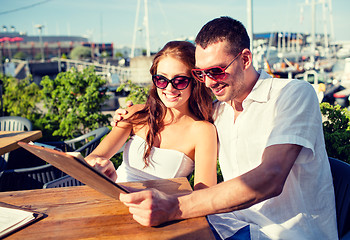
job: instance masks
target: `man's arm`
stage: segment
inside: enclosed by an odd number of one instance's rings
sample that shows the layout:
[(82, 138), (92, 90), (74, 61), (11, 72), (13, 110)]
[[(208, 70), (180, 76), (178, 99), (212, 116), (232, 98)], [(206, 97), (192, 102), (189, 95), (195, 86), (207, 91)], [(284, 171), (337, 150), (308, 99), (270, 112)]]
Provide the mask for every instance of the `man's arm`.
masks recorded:
[(243, 209), (270, 198), (277, 196), (282, 192), (285, 181), (293, 165), (301, 150), (301, 146), (289, 144), (281, 144), (268, 147), (264, 151), (261, 164), (254, 169), (238, 177), (206, 189), (195, 191), (190, 194), (182, 196), (167, 195), (156, 190), (147, 190), (129, 194), (121, 194), (120, 199), (129, 209), (135, 220), (141, 224), (147, 226), (155, 226), (167, 221), (190, 218), (211, 214)]

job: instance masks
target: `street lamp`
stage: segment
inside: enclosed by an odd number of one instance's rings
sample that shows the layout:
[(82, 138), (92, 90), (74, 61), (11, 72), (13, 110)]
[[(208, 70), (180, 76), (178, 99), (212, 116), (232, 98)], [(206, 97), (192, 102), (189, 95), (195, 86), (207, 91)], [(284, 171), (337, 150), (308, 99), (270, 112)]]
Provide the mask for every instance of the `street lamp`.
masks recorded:
[(41, 48), (41, 60), (43, 63), (45, 59), (44, 52), (42, 37), (42, 30), (44, 26), (45, 25), (38, 24), (34, 26), (37, 28), (38, 28), (39, 32), (40, 50)]

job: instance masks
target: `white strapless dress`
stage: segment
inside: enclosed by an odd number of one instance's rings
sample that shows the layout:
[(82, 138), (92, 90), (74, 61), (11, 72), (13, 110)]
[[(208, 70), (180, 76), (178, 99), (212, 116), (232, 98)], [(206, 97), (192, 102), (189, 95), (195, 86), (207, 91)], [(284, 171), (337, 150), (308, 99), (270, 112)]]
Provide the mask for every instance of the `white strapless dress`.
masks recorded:
[(124, 182), (139, 181), (161, 179), (181, 177), (186, 177), (194, 170), (194, 161), (185, 154), (177, 150), (165, 149), (154, 147), (151, 150), (150, 158), (151, 160), (149, 166), (145, 168), (143, 157), (145, 149), (146, 141), (142, 138), (136, 135), (133, 135), (126, 144), (123, 153), (123, 163), (118, 167), (117, 172), (118, 177), (116, 182)]

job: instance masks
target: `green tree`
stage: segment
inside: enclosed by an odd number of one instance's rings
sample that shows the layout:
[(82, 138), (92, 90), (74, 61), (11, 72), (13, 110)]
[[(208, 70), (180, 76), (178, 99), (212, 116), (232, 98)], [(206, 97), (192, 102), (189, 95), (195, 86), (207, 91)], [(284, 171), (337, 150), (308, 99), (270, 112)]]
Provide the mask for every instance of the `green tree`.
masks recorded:
[(40, 89), (39, 86), (31, 82), (31, 76), (23, 80), (19, 80), (13, 77), (7, 76), (0, 74), (0, 78), (3, 82), (4, 90), (3, 98), (4, 108), (5, 115), (20, 116), (24, 117), (30, 120), (35, 125), (33, 126), (39, 127), (36, 120), (40, 119), (41, 112), (37, 106), (37, 104), (41, 99)]
[(20, 51), (16, 52), (16, 53), (13, 57), (14, 59), (25, 60), (26, 60), (27, 56), (27, 54), (23, 53), (25, 52)]
[(65, 139), (74, 137), (80, 135), (104, 125), (109, 125), (108, 118), (112, 116), (102, 114), (101, 110), (101, 106), (108, 97), (105, 93), (103, 86), (105, 85), (106, 81), (97, 76), (93, 68), (85, 68), (82, 73), (73, 68), (68, 71), (59, 73), (53, 81), (47, 76), (43, 78), (41, 82), (44, 106), (48, 110), (41, 120), (41, 122), (47, 132), (53, 136), (58, 136)]
[(328, 156), (336, 158), (344, 161), (350, 163), (350, 112), (345, 108), (342, 109), (339, 105), (333, 106), (328, 103), (321, 103), (320, 107), (322, 113), (324, 117), (323, 126), (325, 141), (326, 148)]
[(103, 51), (101, 54), (101, 57), (108, 57), (109, 55), (107, 51)]
[(129, 80), (128, 79), (127, 83), (121, 84), (116, 91), (119, 92), (123, 90), (129, 90), (130, 92), (126, 99), (128, 101), (132, 101), (134, 105), (135, 104), (142, 104), (146, 103), (148, 97), (149, 91), (149, 87), (143, 87), (133, 83)]
[(123, 58), (124, 56), (122, 52), (118, 51), (115, 53), (115, 57), (118, 58)]
[(78, 60), (82, 59), (91, 58), (91, 48), (83, 46), (76, 46), (70, 53), (70, 58), (74, 60)]
[(41, 60), (42, 59), (41, 55), (42, 57), (41, 53), (37, 53), (34, 57), (34, 60)]

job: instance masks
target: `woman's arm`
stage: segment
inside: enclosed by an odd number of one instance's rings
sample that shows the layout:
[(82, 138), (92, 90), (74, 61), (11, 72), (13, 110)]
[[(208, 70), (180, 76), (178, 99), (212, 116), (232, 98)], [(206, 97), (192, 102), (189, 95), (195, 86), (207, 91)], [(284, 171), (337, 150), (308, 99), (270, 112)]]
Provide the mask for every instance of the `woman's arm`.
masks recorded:
[(117, 126), (112, 129), (112, 130), (101, 142), (85, 159), (88, 160), (98, 157), (109, 159), (118, 152), (119, 149), (123, 146), (131, 132), (131, 125), (129, 126), (119, 126), (122, 125), (127, 125), (120, 122), (119, 121), (118, 126)]
[[(85, 159), (87, 163), (94, 167), (115, 181), (117, 177), (115, 171), (114, 165), (109, 159), (117, 153), (126, 142), (133, 128), (133, 125), (129, 123), (121, 121), (117, 123), (117, 125), (112, 130), (101, 142)], [(128, 113), (125, 117), (125, 120), (140, 108), (137, 106), (133, 106), (128, 109)]]
[(217, 134), (216, 129), (214, 125), (208, 122), (200, 121), (193, 125), (193, 135), (195, 139), (195, 159), (194, 182), (194, 190), (205, 188), (215, 185), (217, 182), (217, 173), (216, 169), (217, 163)]
[[(99, 171), (103, 173), (114, 181), (116, 181), (117, 175), (113, 163), (109, 160), (112, 156), (116, 154), (126, 141), (131, 131), (131, 127), (126, 127), (124, 128), (116, 126), (112, 130), (101, 142), (85, 159), (87, 163), (95, 168)], [(118, 125), (122, 125), (120, 122)]]

